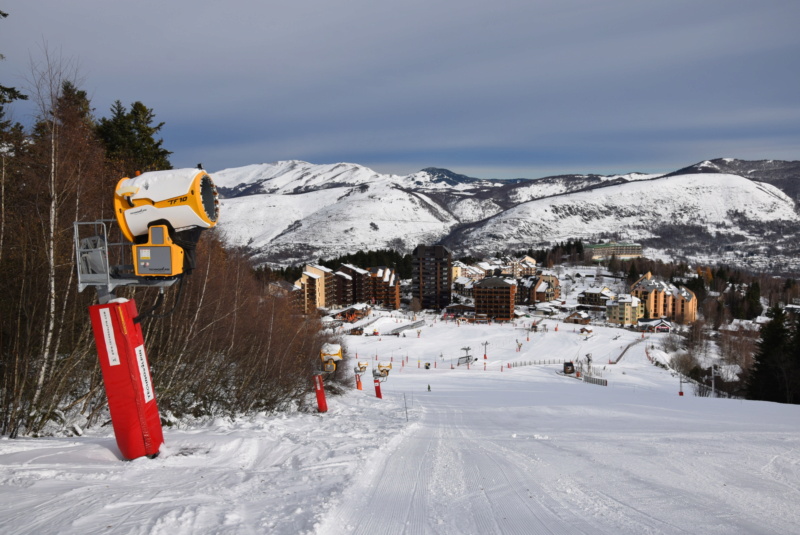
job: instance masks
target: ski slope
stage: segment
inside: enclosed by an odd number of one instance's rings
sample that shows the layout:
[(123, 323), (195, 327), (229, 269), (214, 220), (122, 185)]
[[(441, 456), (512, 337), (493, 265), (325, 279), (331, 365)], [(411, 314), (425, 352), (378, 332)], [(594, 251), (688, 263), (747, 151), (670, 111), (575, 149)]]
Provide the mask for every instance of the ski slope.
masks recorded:
[[(587, 533), (796, 533), (800, 522), (800, 407), (757, 402), (694, 397), (690, 389), (678, 397), (679, 381), (665, 370), (652, 365), (646, 356), (663, 359), (659, 338), (598, 326), (589, 338), (547, 319), (547, 332), (528, 333), (529, 319), (516, 325), (461, 326), (428, 317), (426, 326), (402, 336), (345, 337), (349, 354), (361, 361), (392, 363), (393, 368), (378, 400), (370, 376), (364, 377), (364, 390), (328, 398), (328, 414), (298, 412), (188, 424), (164, 430), (167, 443), (157, 460), (121, 461), (109, 429), (90, 429), (83, 437), (0, 440), (0, 533), (242, 533), (386, 534)], [(556, 374), (560, 364), (528, 365), (535, 361), (585, 358), (591, 352), (596, 372), (609, 381), (607, 388)], [(379, 319), (368, 328), (385, 333), (413, 320), (396, 316)], [(479, 360), (468, 368), (454, 365), (466, 346)]]

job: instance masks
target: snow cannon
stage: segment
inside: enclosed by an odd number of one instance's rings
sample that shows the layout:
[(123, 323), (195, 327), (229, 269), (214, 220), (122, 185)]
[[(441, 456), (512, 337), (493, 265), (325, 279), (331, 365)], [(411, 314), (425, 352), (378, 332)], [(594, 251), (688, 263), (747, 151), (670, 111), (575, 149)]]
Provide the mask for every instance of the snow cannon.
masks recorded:
[(324, 372), (334, 372), (336, 369), (336, 362), (343, 360), (343, 354), (341, 345), (337, 344), (326, 343), (321, 347), (320, 356), (323, 363)]
[(373, 370), (373, 376), (376, 378), (387, 378), (392, 367), (392, 363), (379, 363), (376, 369)]
[(211, 177), (202, 169), (183, 169), (147, 172), (132, 178), (123, 178), (118, 182), (114, 197), (114, 212), (123, 236), (133, 243), (134, 271), (138, 277), (176, 277), (195, 268), (195, 248), (201, 232), (216, 225), (219, 214), (219, 205), (217, 189)]
[(359, 361), (356, 366), (354, 370), (354, 372), (358, 374), (363, 373), (367, 370), (369, 363), (364, 361)]

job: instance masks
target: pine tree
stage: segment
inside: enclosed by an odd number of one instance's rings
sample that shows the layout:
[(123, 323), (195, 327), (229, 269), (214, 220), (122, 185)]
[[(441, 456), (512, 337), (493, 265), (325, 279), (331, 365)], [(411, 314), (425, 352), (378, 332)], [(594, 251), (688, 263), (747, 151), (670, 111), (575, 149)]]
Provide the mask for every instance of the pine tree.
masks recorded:
[(626, 280), (629, 285), (631, 285), (639, 279), (639, 275), (634, 262), (631, 262), (630, 269)]
[[(791, 348), (791, 333), (786, 324), (786, 317), (782, 309), (777, 306), (769, 310), (773, 319), (762, 328), (754, 365), (747, 382), (747, 397), (751, 399), (787, 403), (793, 403), (793, 394), (797, 389), (796, 383), (798, 375), (797, 360), (792, 358), (792, 353), (798, 350)], [(795, 402), (800, 400), (795, 398)]]
[[(10, 103), (16, 100), (27, 100), (29, 96), (22, 94), (17, 88), (5, 86), (0, 84), (0, 111), (2, 111), (2, 106)], [(7, 18), (8, 14), (0, 10), (0, 19)], [(4, 60), (4, 56), (0, 54), (0, 60)]]
[(759, 316), (763, 310), (760, 300), (761, 293), (760, 288), (760, 284), (756, 281), (755, 281), (748, 285), (744, 298), (743, 309), (743, 314), (745, 319), (753, 319)]
[(163, 139), (156, 139), (157, 134), (163, 126), (163, 122), (153, 125), (155, 117), (154, 111), (138, 101), (133, 103), (129, 112), (120, 101), (116, 101), (111, 108), (111, 117), (101, 119), (97, 128), (97, 134), (105, 146), (109, 159), (115, 163), (125, 175), (133, 176), (137, 170), (142, 172), (169, 169), (173, 168), (168, 158), (172, 153), (163, 148)]
[(800, 314), (796, 314), (794, 317), (792, 338), (787, 351), (787, 366), (789, 370), (789, 403), (800, 404)]

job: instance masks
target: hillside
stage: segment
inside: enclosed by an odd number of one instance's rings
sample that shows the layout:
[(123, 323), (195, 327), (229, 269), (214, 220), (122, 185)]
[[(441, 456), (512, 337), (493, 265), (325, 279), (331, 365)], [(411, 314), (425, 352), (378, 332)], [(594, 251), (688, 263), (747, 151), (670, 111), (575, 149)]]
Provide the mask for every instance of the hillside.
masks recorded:
[(793, 193), (800, 182), (798, 162), (750, 162), (726, 159), (703, 162), (666, 175), (631, 173), (623, 175), (567, 175), (537, 179), (495, 180), (476, 179), (432, 167), (407, 176), (382, 174), (356, 164), (317, 165), (296, 161), (254, 165), (213, 173), (223, 199), (220, 227), (230, 244), (246, 247), (257, 261), (288, 265), (359, 250), (390, 248), (406, 253), (419, 243), (445, 242), (458, 254), (476, 254), (544, 245), (574, 237), (589, 241), (611, 238), (641, 242), (651, 255), (668, 255), (689, 260), (725, 263), (778, 272), (800, 272), (800, 211)]
[[(350, 362), (342, 367), (351, 387), (344, 396), (328, 396), (328, 413), (298, 412), (176, 423), (165, 430), (165, 445), (159, 458), (121, 461), (110, 427), (92, 428), (82, 436), (0, 440), (0, 484), (4, 498), (0, 513), (0, 528), (5, 533), (151, 533), (177, 535), (196, 533), (348, 534), (357, 533), (574, 533), (597, 534), (686, 533), (792, 533), (799, 524), (800, 406), (695, 396), (688, 384), (680, 397), (678, 377), (650, 363), (647, 356), (664, 361), (662, 334), (642, 340), (638, 333), (599, 326), (589, 340), (552, 320), (543, 320), (549, 328), (527, 337), (522, 324), (460, 326), (428, 317), (419, 337), (346, 337)], [(364, 390), (354, 390), (352, 372), (355, 356), (375, 366), (375, 356), (394, 366), (378, 400), (371, 378), (364, 377)], [(557, 374), (562, 359), (584, 359), (593, 353), (596, 372), (609, 382), (607, 387), (593, 385)], [(469, 368), (449, 365), (469, 347), (480, 357), (486, 340), (489, 355)], [(411, 321), (396, 314), (375, 319), (371, 327), (385, 331)], [(531, 364), (548, 358), (552, 364)]]

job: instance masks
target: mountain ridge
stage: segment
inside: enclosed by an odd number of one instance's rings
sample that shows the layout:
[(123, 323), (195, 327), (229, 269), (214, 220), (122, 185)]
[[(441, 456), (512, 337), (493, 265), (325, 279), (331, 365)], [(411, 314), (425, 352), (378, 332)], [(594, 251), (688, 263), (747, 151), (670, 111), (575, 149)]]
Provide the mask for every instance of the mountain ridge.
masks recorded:
[[(221, 230), (229, 244), (246, 248), (257, 263), (296, 264), (359, 250), (389, 248), (408, 253), (419, 243), (446, 243), (459, 255), (523, 249), (572, 238), (588, 240), (621, 239), (640, 242), (656, 254), (703, 261), (736, 263), (744, 261), (757, 264), (756, 269), (798, 270), (800, 219), (796, 193), (800, 184), (800, 162), (710, 159), (666, 174), (629, 173), (613, 175), (579, 174), (527, 179), (482, 179), (461, 175), (445, 169), (430, 167), (409, 175), (384, 175), (361, 165), (344, 163), (319, 165), (293, 160), (226, 169), (213, 174), (222, 198)], [(683, 245), (673, 235), (682, 227), (694, 238)]]

